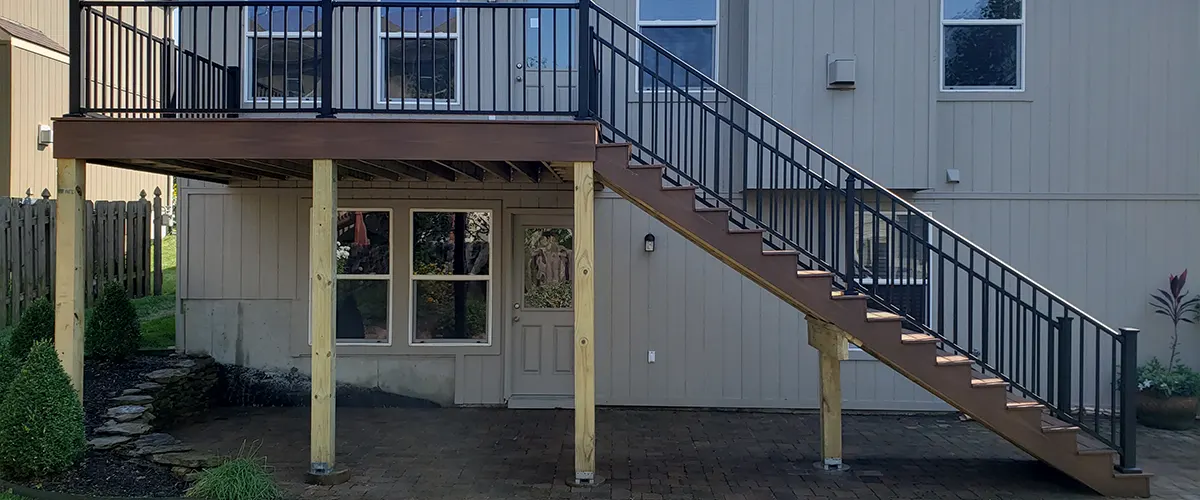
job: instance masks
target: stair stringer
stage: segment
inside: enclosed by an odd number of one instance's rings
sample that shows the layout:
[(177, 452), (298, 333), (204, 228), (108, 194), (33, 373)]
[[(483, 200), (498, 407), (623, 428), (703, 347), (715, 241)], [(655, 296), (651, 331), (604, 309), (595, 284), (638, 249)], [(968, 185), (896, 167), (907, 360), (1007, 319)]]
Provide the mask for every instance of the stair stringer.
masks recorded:
[(1119, 474), (1114, 471), (1112, 453), (1080, 453), (1075, 432), (1047, 432), (1042, 429), (1040, 407), (1008, 408), (1007, 391), (994, 387), (973, 387), (971, 364), (939, 365), (937, 346), (931, 343), (903, 343), (900, 318), (896, 316), (868, 319), (867, 301), (833, 297), (832, 276), (799, 276), (795, 255), (764, 253), (762, 238), (748, 238), (744, 232), (730, 231), (728, 218), (697, 212), (694, 188), (664, 188), (662, 181), (663, 167), (630, 166), (629, 146), (624, 144), (598, 145), (595, 169), (602, 183), (712, 255), (803, 313), (833, 324), (858, 339), (866, 352), (1031, 455), (1075, 478), (1100, 493), (1113, 496), (1149, 496), (1149, 474)]

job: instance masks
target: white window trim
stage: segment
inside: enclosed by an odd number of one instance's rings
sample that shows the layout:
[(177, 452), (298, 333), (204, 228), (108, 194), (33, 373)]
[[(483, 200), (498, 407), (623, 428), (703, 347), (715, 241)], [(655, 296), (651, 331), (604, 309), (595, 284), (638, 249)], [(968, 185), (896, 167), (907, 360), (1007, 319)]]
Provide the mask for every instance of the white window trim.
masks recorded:
[[(255, 93), (256, 87), (253, 54), (254, 50), (253, 39), (281, 39), (286, 40), (319, 39), (324, 35), (319, 31), (308, 32), (300, 31), (252, 31), (248, 29), (252, 24), (252, 13), (265, 9), (269, 10), (274, 7), (282, 7), (303, 9), (307, 6), (274, 5), (276, 6), (249, 6), (243, 9), (242, 30), (241, 36), (245, 46), (242, 55), (243, 104), (319, 104), (321, 99), (314, 97), (256, 97)], [(314, 88), (314, 92), (318, 90), (320, 85), (318, 80), (317, 88)]]
[[(494, 310), (496, 295), (496, 288), (493, 276), (496, 260), (494, 241), (495, 215), (493, 209), (477, 208), (410, 208), (408, 218), (408, 252), (409, 256), (408, 275), (408, 322), (408, 338), (409, 346), (471, 347), (491, 346), (494, 341)], [(489, 256), (488, 275), (415, 275), (413, 271), (415, 264), (413, 260), (414, 256), (415, 236), (412, 227), (415, 214), (422, 212), (443, 213), (461, 213), (482, 212), (487, 213), (491, 225), (487, 238)], [(486, 342), (443, 341), (434, 340), (416, 341), (415, 336), (415, 304), (416, 296), (415, 285), (418, 280), (425, 281), (488, 281), (486, 320)]]
[[(644, 0), (636, 0), (635, 13), (636, 26), (638, 33), (646, 36), (642, 32), (643, 27), (714, 27), (713, 54), (713, 73), (710, 78), (715, 82), (719, 82), (720, 66), (721, 31), (720, 27), (721, 7), (721, 0), (715, 0), (715, 20), (663, 20), (643, 21), (641, 17), (641, 5)], [(642, 70), (634, 69), (634, 93), (667, 93), (676, 91), (669, 88), (648, 88), (641, 83)], [(636, 60), (641, 63), (642, 48), (641, 41), (637, 40), (633, 49)], [(691, 93), (701, 93), (701, 87), (686, 87), (682, 90)], [(702, 91), (705, 93), (715, 93), (716, 89), (709, 88)]]
[[(448, 104), (452, 106), (461, 105), (463, 77), (463, 46), (461, 34), (463, 30), (462, 19), (463, 11), (457, 7), (452, 7), (456, 10), (455, 33), (388, 32), (384, 31), (382, 17), (385, 8), (381, 7), (373, 9), (375, 35), (372, 42), (376, 44), (374, 49), (375, 53), (374, 70), (371, 77), (376, 80), (377, 90), (375, 98), (376, 105), (390, 106), (394, 105), (405, 108), (429, 105), (431, 110), (436, 105), (447, 106), (447, 100), (428, 98), (387, 98), (387, 81), (383, 78), (386, 74), (386, 63), (382, 46), (385, 41), (391, 39), (455, 39), (455, 94)], [(430, 8), (426, 6), (407, 7), (396, 5), (388, 5), (392, 8)], [(454, 0), (450, 2), (445, 2), (448, 6), (461, 0)]]
[[(938, 22), (939, 47), (939, 73), (940, 91), (950, 93), (1022, 93), (1026, 91), (1027, 42), (1026, 44), (1027, 27), (1026, 23), (1028, 11), (1027, 4), (1030, 0), (1021, 0), (1021, 15), (1019, 20), (1006, 19), (988, 20), (971, 19), (965, 20), (950, 20), (945, 18), (945, 0), (939, 0)], [(1019, 62), (1016, 88), (1002, 87), (947, 87), (945, 80), (946, 62), (945, 30), (946, 26), (1018, 26), (1018, 52)]]
[[(385, 212), (389, 213), (388, 222), (388, 275), (371, 274), (367, 275), (336, 273), (333, 283), (333, 290), (336, 304), (337, 282), (342, 279), (349, 281), (358, 280), (386, 280), (389, 284), (388, 289), (387, 322), (388, 337), (386, 342), (348, 341), (339, 340), (336, 336), (336, 305), (334, 308), (334, 329), (333, 333), (336, 346), (391, 347), (394, 343), (394, 268), (394, 255), (393, 246), (395, 222), (394, 217), (394, 211), (390, 208), (369, 208), (337, 207), (337, 213), (346, 212)], [(308, 345), (312, 346), (312, 330), (311, 315), (308, 317)], [(335, 268), (336, 270), (336, 240), (334, 244)], [(311, 283), (311, 260), (310, 258), (309, 275)], [(310, 308), (312, 299), (309, 294)], [(311, 285), (309, 289), (311, 294)]]

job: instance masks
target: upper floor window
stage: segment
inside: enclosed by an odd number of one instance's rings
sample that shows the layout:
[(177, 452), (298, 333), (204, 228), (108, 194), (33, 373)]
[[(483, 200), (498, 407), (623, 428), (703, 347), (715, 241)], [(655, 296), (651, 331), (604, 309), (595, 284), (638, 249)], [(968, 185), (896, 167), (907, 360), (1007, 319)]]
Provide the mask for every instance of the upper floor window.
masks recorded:
[(286, 100), (314, 100), (319, 83), (321, 56), (319, 43), (321, 18), (320, 10), (313, 6), (252, 6), (246, 8), (246, 67), (250, 69), (245, 76), (247, 87), (246, 95), (257, 101)]
[(457, 0), (424, 0), (436, 2), (446, 2), (447, 6), (427, 7), (392, 5), (381, 7), (377, 16), (379, 43), (379, 76), (382, 101), (424, 100), (436, 101), (445, 104), (458, 100), (461, 46), (460, 41), (460, 9), (449, 6)]
[[(718, 0), (638, 0), (638, 28), (641, 33), (664, 48), (672, 55), (695, 68), (704, 75), (715, 79), (717, 66)], [(667, 82), (681, 89), (700, 86), (699, 79), (690, 75), (684, 68), (653, 48), (643, 45), (640, 58), (645, 67), (642, 88), (653, 89), (668, 87)]]
[(1024, 49), (1025, 11), (1024, 0), (942, 0), (942, 90), (1024, 90)]

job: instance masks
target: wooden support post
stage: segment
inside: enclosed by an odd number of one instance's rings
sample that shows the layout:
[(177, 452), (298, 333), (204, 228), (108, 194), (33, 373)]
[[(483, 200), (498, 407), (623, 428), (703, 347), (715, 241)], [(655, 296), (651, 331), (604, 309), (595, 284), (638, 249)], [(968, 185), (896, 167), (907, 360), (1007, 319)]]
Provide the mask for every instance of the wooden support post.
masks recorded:
[(307, 475), (308, 482), (316, 484), (336, 484), (348, 480), (348, 472), (335, 469), (335, 413), (336, 391), (335, 366), (335, 290), (336, 282), (334, 252), (337, 207), (336, 170), (333, 160), (313, 160), (313, 205), (310, 229), (310, 318), (312, 342), (311, 393), (311, 452), (310, 469)]
[(575, 457), (575, 485), (594, 485), (600, 483), (595, 474), (595, 434), (594, 325), (595, 313), (594, 272), (593, 265), (595, 239), (594, 228), (594, 164), (590, 162), (576, 162), (574, 166), (574, 329), (575, 336), (574, 365)]
[(55, 345), (60, 361), (69, 377), (74, 388), (82, 401), (83, 375), (85, 299), (84, 293), (86, 284), (84, 253), (86, 236), (84, 230), (85, 182), (85, 160), (59, 159), (57, 163), (56, 240), (57, 252), (55, 266)]
[(810, 316), (807, 323), (808, 327), (809, 344), (819, 351), (821, 445), (822, 461), (816, 465), (827, 470), (841, 470), (846, 468), (842, 461), (842, 395), (840, 383), (840, 362), (848, 359), (849, 336), (839, 328)]

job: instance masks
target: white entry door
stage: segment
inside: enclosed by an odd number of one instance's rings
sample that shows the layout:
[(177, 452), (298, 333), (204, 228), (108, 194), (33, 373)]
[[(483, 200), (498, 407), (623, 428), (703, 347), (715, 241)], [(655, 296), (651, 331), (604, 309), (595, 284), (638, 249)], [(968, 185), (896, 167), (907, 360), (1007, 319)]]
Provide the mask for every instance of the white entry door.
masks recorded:
[(510, 350), (507, 363), (512, 373), (512, 395), (509, 400), (509, 407), (534, 408), (572, 408), (574, 383), (573, 374), (574, 329), (573, 302), (573, 219), (569, 216), (535, 216), (517, 215), (514, 227), (514, 273), (512, 297), (517, 298), (511, 306)]

